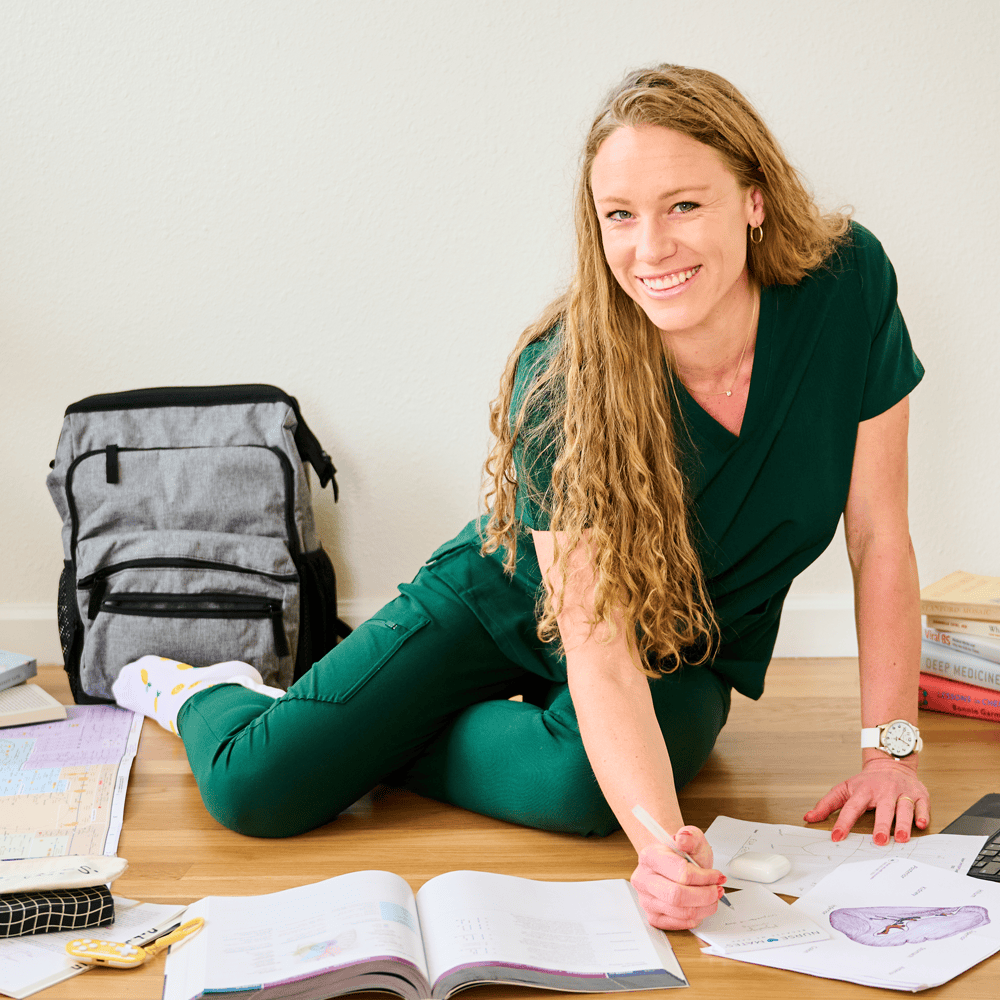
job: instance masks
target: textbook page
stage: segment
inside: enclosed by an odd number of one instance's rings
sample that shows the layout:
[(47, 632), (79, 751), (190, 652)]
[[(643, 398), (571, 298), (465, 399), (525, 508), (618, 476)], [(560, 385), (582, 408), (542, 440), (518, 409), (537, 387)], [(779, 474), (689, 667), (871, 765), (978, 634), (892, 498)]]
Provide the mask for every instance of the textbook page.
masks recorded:
[(884, 988), (915, 991), (943, 984), (1000, 950), (1000, 885), (967, 877), (899, 857), (844, 865), (791, 906), (831, 933), (831, 940), (764, 951), (744, 952), (729, 956), (740, 961)]
[[(642, 971), (665, 970), (685, 986), (686, 982), (664, 934), (649, 927), (624, 879), (572, 883), (544, 882), (484, 872), (456, 871), (432, 878), (416, 893), (431, 984), (463, 968), (501, 964), (515, 966), (530, 979), (531, 970), (552, 971), (592, 977), (623, 976)], [(607, 990), (623, 988), (609, 983)]]
[(187, 920), (200, 915), (207, 921), (202, 931), (168, 954), (164, 1000), (188, 1000), (207, 989), (224, 991), (264, 986), (306, 978), (374, 958), (394, 958), (410, 964), (426, 977), (427, 973), (413, 893), (406, 881), (394, 874), (377, 870), (346, 874), (317, 883), (266, 895), (243, 897), (207, 897), (188, 907)]
[(64, 980), (88, 971), (92, 966), (73, 961), (65, 950), (66, 944), (73, 939), (82, 937), (126, 943), (135, 938), (148, 938), (150, 933), (177, 924), (185, 906), (141, 903), (115, 895), (115, 922), (108, 926), (37, 934), (0, 939), (0, 993), (19, 1000)]
[(874, 845), (871, 835), (852, 833), (840, 842), (832, 842), (829, 831), (793, 826), (751, 822), (719, 815), (705, 833), (713, 852), (715, 867), (727, 875), (727, 887), (740, 889), (758, 884), (729, 875), (728, 866), (734, 857), (746, 852), (776, 853), (787, 857), (792, 866), (789, 874), (767, 886), (772, 892), (801, 897), (819, 883), (821, 879), (845, 863), (896, 857), (924, 863), (966, 875), (987, 837), (941, 834), (914, 837), (904, 843), (891, 842), (883, 846)]

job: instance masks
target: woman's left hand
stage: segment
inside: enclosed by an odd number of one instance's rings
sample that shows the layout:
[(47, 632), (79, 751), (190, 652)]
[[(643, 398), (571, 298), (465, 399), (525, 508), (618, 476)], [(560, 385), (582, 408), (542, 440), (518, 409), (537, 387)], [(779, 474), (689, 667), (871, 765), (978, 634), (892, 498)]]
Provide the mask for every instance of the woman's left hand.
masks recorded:
[(819, 801), (804, 817), (805, 822), (820, 822), (839, 809), (840, 815), (830, 835), (833, 841), (843, 840), (860, 817), (871, 808), (875, 810), (873, 840), (876, 845), (884, 845), (889, 842), (892, 823), (895, 818), (895, 841), (901, 843), (908, 841), (913, 822), (922, 831), (929, 823), (929, 795), (925, 785), (918, 779), (913, 765), (887, 758), (873, 759), (864, 764), (861, 772), (838, 785)]

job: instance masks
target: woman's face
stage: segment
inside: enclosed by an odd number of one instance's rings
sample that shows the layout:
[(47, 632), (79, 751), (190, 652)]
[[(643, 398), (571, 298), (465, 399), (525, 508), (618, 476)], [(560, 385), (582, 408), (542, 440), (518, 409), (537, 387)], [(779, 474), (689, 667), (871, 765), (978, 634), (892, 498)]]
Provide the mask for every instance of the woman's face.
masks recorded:
[(658, 126), (620, 127), (601, 144), (591, 166), (591, 189), (601, 226), (603, 246), (607, 262), (620, 285), (658, 328), (670, 334), (712, 329), (727, 323), (746, 292), (746, 227), (759, 225), (764, 217), (761, 195), (756, 189), (742, 189), (716, 150), (683, 134)]

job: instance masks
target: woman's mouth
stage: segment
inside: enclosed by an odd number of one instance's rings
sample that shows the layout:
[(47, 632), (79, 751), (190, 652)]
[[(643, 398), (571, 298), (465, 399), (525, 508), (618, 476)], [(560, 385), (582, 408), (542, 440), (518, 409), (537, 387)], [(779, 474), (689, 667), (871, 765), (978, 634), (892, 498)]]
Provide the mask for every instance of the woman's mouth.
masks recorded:
[(702, 268), (698, 265), (688, 270), (673, 272), (666, 275), (655, 277), (640, 277), (639, 279), (646, 288), (652, 291), (661, 291), (673, 289), (686, 283)]

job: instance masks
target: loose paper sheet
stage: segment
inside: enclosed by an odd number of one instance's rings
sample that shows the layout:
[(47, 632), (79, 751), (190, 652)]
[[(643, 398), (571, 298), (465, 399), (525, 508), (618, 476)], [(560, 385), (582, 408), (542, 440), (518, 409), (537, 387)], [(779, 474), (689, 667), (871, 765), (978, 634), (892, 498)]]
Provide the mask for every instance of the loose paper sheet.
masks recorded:
[(745, 889), (727, 894), (731, 907), (720, 906), (715, 914), (703, 921), (693, 932), (712, 946), (712, 953), (730, 955), (737, 952), (765, 950), (795, 944), (830, 939), (830, 933), (804, 914), (795, 910), (778, 896), (761, 886), (752, 886)]
[[(915, 991), (945, 983), (1000, 950), (1000, 885), (963, 876), (897, 856), (882, 860), (845, 864), (791, 906), (830, 932), (831, 940), (764, 951), (743, 952), (732, 955), (735, 960), (872, 986)], [(705, 950), (710, 954), (720, 954), (714, 949)]]
[(792, 866), (789, 874), (767, 886), (772, 892), (801, 897), (819, 883), (821, 879), (845, 863), (885, 859), (893, 857), (919, 862), (965, 875), (987, 838), (944, 834), (917, 837), (899, 845), (893, 841), (884, 846), (875, 846), (870, 835), (850, 834), (842, 841), (833, 843), (829, 831), (790, 826), (751, 822), (720, 816), (708, 828), (706, 836), (713, 850), (715, 867), (727, 875), (727, 887), (742, 888), (759, 884), (729, 875), (728, 866), (734, 857), (749, 851), (781, 854), (788, 858)]
[(75, 962), (65, 951), (67, 942), (80, 937), (124, 943), (140, 935), (148, 938), (150, 931), (175, 923), (186, 907), (143, 903), (121, 897), (113, 897), (115, 905), (115, 922), (109, 926), (0, 939), (0, 992), (19, 1000), (66, 979), (89, 970), (92, 966)]

